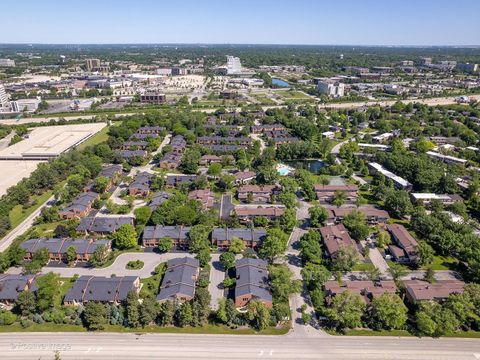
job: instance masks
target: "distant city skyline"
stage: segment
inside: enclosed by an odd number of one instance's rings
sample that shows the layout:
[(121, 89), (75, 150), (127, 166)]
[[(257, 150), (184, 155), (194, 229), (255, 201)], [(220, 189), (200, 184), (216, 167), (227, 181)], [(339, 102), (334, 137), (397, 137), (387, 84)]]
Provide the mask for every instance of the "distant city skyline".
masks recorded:
[(20, 0), (2, 4), (3, 17), (0, 26), (0, 43), (89, 44), (139, 44), (158, 43), (213, 44), (279, 44), (338, 45), (457, 46), (480, 45), (480, 23), (477, 18), (480, 11), (480, 2), (476, 0), (458, 0), (454, 3), (444, 0), (401, 1), (369, 0), (360, 1), (348, 0), (334, 2), (307, 0), (245, 0), (232, 3), (218, 0), (207, 0), (201, 1), (185, 0), (180, 3), (149, 0), (130, 2), (123, 0), (111, 0), (101, 1), (85, 0), (73, 6), (68, 2), (56, 0), (35, 1), (31, 0)]

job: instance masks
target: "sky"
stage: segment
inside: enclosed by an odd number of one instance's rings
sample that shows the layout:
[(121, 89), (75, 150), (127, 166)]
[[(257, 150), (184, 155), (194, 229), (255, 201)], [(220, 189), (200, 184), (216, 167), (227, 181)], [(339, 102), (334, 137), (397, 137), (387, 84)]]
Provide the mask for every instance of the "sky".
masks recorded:
[(5, 0), (1, 4), (0, 43), (78, 43), (82, 44), (123, 43), (175, 43), (240, 44), (308, 44), (331, 45), (480, 45), (480, 0), (270, 0), (81, 0), (76, 2), (65, 0)]

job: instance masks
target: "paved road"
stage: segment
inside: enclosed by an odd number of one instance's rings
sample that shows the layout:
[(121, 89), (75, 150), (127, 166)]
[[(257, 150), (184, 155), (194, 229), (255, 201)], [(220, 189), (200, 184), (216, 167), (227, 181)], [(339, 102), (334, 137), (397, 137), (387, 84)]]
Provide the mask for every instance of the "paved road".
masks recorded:
[(49, 202), (54, 200), (54, 197), (52, 195), (47, 201), (31, 214), (21, 223), (14, 229), (7, 234), (4, 238), (0, 240), (0, 253), (6, 250), (14, 240), (14, 239), (23, 234), (31, 227), (35, 219), (41, 212), (44, 207), (46, 207)]
[(215, 311), (218, 307), (218, 303), (219, 299), (223, 298), (224, 294), (224, 290), (222, 284), (225, 277), (225, 273), (221, 264), (219, 260), (221, 254), (212, 254), (212, 259), (210, 263), (210, 275), (209, 280), (210, 282), (208, 288), (209, 292), (211, 296), (211, 300), (210, 307)]
[[(72, 277), (76, 274), (80, 275), (101, 276), (109, 277), (114, 274), (117, 276), (138, 276), (141, 278), (147, 278), (151, 276), (156, 266), (161, 263), (177, 257), (192, 257), (195, 255), (188, 253), (166, 253), (162, 254), (156, 253), (125, 253), (118, 256), (115, 260), (113, 264), (105, 268), (88, 268), (74, 267), (76, 268), (61, 267), (47, 266), (42, 269), (42, 273), (45, 274), (49, 272), (53, 272), (58, 274), (62, 277)], [(129, 261), (134, 261), (136, 260), (140, 260), (144, 262), (144, 268), (137, 270), (130, 270), (126, 269), (126, 266)], [(7, 273), (18, 273), (22, 269), (16, 268), (10, 268)]]
[(9, 146), (11, 140), (16, 134), (16, 132), (15, 131), (11, 131), (8, 135), (1, 139), (0, 140), (0, 150), (3, 150)]
[(431, 339), (383, 337), (346, 337), (300, 338), (291, 335), (281, 336), (202, 335), (162, 334), (88, 333), (2, 333), (0, 337), (0, 351), (3, 359), (14, 360), (53, 359), (54, 355), (52, 348), (61, 348), (60, 354), (61, 360), (78, 359), (126, 359), (130, 360), (155, 359), (308, 359), (343, 360), (359, 359), (366, 360), (471, 360), (480, 359), (480, 341), (468, 339)]
[(87, 120), (92, 119), (98, 116), (103, 116), (112, 115), (116, 118), (127, 116), (135, 115), (138, 113), (120, 113), (112, 114), (104, 113), (106, 114), (91, 115), (87, 115), (61, 116), (53, 116), (30, 118), (22, 118), (18, 120), (14, 118), (10, 119), (4, 119), (0, 120), (0, 124), (7, 125), (17, 125), (31, 123), (38, 123), (49, 122), (53, 120), (57, 121), (61, 119), (68, 121), (77, 120), (83, 120), (81, 119)]

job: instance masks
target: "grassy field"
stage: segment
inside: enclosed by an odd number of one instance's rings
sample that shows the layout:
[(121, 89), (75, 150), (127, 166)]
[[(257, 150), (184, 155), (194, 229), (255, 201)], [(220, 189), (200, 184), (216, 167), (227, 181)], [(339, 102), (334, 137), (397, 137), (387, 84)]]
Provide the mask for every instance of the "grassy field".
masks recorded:
[(373, 264), (369, 263), (357, 263), (352, 269), (352, 271), (366, 271), (374, 269), (375, 267)]
[[(186, 327), (182, 328), (176, 327), (170, 327), (148, 326), (144, 328), (126, 328), (119, 325), (105, 325), (105, 328), (100, 332), (131, 333), (173, 333), (196, 334), (213, 334), (248, 335), (284, 335), (289, 331), (289, 327), (277, 328), (268, 328), (262, 331), (256, 331), (250, 328), (232, 329), (226, 326), (208, 324), (202, 327)], [(83, 326), (46, 323), (41, 324), (34, 324), (24, 329), (20, 324), (16, 324), (5, 326), (0, 326), (0, 333), (3, 332), (83, 332), (87, 331)]]
[[(108, 131), (110, 127), (110, 126), (106, 126), (100, 131), (81, 144), (77, 147), (78, 150), (82, 150), (89, 146), (97, 145), (98, 144), (104, 142), (108, 140)], [(114, 122), (112, 126), (116, 126), (120, 125), (121, 122)]]
[[(406, 330), (383, 330), (359, 329), (349, 329), (342, 333), (331, 330), (327, 330), (325, 331), (331, 335), (340, 336), (382, 336), (405, 337), (416, 337), (417, 335), (411, 333)], [(458, 331), (444, 336), (442, 337), (465, 338), (480, 338), (480, 332), (472, 331)]]
[(422, 267), (421, 269), (425, 269), (430, 266), (435, 270), (455, 270), (458, 264), (458, 260), (454, 258), (450, 257), (445, 257), (437, 255), (435, 255), (432, 263), (431, 265)]
[(13, 229), (16, 227), (30, 215), (41, 206), (53, 195), (53, 191), (48, 191), (41, 195), (36, 195), (32, 196), (32, 202), (35, 204), (25, 209), (24, 209), (22, 205), (17, 205), (10, 211), (9, 216), (12, 228)]

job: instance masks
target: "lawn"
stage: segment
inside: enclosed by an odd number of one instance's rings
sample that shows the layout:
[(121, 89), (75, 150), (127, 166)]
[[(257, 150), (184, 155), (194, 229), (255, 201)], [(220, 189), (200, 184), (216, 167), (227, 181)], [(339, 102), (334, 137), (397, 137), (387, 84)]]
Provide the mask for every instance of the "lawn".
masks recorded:
[(454, 258), (435, 255), (432, 263), (431, 265), (422, 267), (423, 270), (430, 266), (435, 270), (455, 270), (458, 264), (458, 260)]
[[(410, 337), (417, 336), (405, 330), (383, 330), (359, 329), (349, 329), (342, 333), (331, 330), (327, 330), (325, 331), (331, 335), (340, 336), (383, 336), (406, 337)], [(443, 336), (443, 337), (466, 338), (480, 338), (480, 332), (472, 331), (459, 331)]]
[[(100, 131), (81, 144), (77, 147), (78, 150), (82, 150), (89, 146), (91, 146), (99, 144), (108, 140), (108, 133), (110, 126), (106, 126)], [(121, 124), (120, 120), (119, 122), (113, 123), (112, 127), (113, 126), (117, 126)]]
[(372, 270), (376, 267), (371, 263), (357, 263), (352, 269), (352, 271), (367, 271)]
[(12, 229), (14, 229), (30, 215), (41, 206), (53, 195), (53, 191), (48, 191), (43, 194), (32, 196), (31, 200), (34, 205), (24, 209), (22, 205), (17, 205), (10, 211), (9, 216)]
[(131, 270), (135, 270), (142, 269), (144, 266), (144, 262), (139, 260), (134, 260), (136, 261), (129, 261), (126, 266), (126, 269)]

